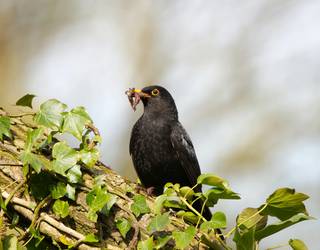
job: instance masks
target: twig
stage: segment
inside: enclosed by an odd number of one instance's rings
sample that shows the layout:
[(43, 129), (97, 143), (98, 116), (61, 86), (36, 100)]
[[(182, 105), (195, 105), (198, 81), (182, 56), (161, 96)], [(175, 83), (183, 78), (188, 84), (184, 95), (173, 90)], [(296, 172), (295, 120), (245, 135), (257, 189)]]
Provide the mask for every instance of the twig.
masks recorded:
[(22, 234), (19, 238), (19, 240), (23, 240), (24, 238), (30, 231), (34, 226), (37, 220), (38, 220), (39, 214), (40, 209), (44, 206), (44, 204), (48, 202), (50, 200), (51, 196), (52, 195), (48, 195), (47, 197), (40, 202), (39, 203), (34, 210), (34, 213), (33, 218), (30, 225), (27, 230), (26, 230), (24, 234)]
[(6, 199), (5, 202), (5, 206), (6, 208), (8, 204), (14, 195), (27, 181), (27, 179), (24, 179), (23, 181), (18, 184)]
[(31, 115), (32, 116), (36, 114), (37, 113), (32, 113), (34, 112), (30, 113), (25, 113), (17, 114), (13, 114), (7, 115), (11, 118), (17, 118)]
[(23, 164), (19, 164), (5, 163), (0, 163), (0, 166), (23, 166)]
[(43, 212), (40, 215), (40, 216), (44, 221), (53, 226), (59, 230), (64, 232), (77, 239), (83, 239), (85, 236), (82, 234), (66, 226), (62, 223), (54, 219), (47, 214)]
[(133, 223), (133, 225), (132, 225), (134, 229), (134, 234), (129, 244), (128, 249), (132, 250), (136, 249), (136, 248), (138, 241), (139, 231), (140, 233), (139, 227), (137, 223)]
[[(88, 123), (87, 125), (86, 123), (86, 128), (90, 129), (96, 136), (100, 136), (100, 132), (99, 131), (92, 123)], [(97, 144), (97, 142), (93, 140), (91, 140), (88, 145), (89, 150), (90, 149), (93, 149)]]
[[(12, 197), (10, 202), (14, 204), (16, 204), (29, 209), (33, 211), (36, 206), (36, 203), (29, 201), (24, 200), (16, 197)], [(1, 196), (6, 199), (11, 195), (7, 192), (5, 191), (3, 191), (1, 195), (3, 195)]]

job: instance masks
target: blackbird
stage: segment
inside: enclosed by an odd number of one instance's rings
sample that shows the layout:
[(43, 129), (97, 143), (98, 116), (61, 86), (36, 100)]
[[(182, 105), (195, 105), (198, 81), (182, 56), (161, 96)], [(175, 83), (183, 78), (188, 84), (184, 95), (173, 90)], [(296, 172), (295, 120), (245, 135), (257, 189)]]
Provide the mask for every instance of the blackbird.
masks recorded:
[[(130, 152), (135, 169), (141, 182), (146, 188), (150, 188), (154, 194), (158, 195), (162, 193), (164, 185), (169, 182), (174, 183), (178, 183), (182, 186), (186, 186), (193, 187), (197, 182), (197, 178), (201, 173), (199, 165), (191, 139), (181, 124), (178, 119), (178, 112), (174, 100), (171, 95), (164, 87), (158, 86), (149, 86), (142, 89), (130, 89), (126, 92), (134, 110), (140, 99), (144, 106), (144, 113), (135, 124), (132, 130), (130, 142)], [(211, 211), (206, 207), (203, 214), (206, 219), (211, 219)], [(193, 206), (200, 212), (203, 203), (199, 200)], [(202, 190), (200, 185), (195, 188), (196, 193)]]

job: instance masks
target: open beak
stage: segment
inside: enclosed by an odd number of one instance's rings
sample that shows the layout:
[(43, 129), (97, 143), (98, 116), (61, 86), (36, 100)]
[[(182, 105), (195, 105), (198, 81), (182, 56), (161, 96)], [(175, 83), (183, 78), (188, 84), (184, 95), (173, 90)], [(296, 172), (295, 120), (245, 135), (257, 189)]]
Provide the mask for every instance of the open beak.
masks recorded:
[(143, 92), (141, 89), (131, 88), (130, 88), (124, 93), (127, 95), (132, 108), (133, 108), (134, 112), (136, 110), (136, 106), (137, 106), (141, 99), (145, 98), (149, 98), (152, 96), (148, 94)]

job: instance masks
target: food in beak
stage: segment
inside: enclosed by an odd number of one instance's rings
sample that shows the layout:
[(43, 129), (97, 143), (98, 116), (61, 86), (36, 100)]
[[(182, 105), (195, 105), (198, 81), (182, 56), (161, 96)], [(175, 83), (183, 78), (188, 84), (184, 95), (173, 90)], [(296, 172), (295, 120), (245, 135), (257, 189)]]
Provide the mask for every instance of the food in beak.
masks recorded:
[(129, 88), (125, 93), (128, 97), (128, 99), (132, 108), (135, 112), (136, 108), (136, 106), (137, 106), (141, 99), (139, 93), (140, 92), (135, 91), (135, 88)]

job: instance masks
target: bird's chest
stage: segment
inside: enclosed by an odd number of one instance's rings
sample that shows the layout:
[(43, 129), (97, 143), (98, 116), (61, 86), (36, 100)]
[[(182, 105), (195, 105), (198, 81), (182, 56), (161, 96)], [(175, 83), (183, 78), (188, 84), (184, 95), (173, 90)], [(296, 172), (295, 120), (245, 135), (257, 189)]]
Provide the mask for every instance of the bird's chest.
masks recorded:
[(161, 122), (155, 120), (155, 121), (142, 122), (137, 131), (135, 136), (136, 138), (135, 149), (133, 153), (133, 157), (136, 162), (136, 167), (140, 168), (140, 171), (151, 172), (159, 171), (164, 171), (170, 167), (176, 160), (176, 156), (173, 150), (171, 139), (171, 128), (170, 124), (165, 123)]

